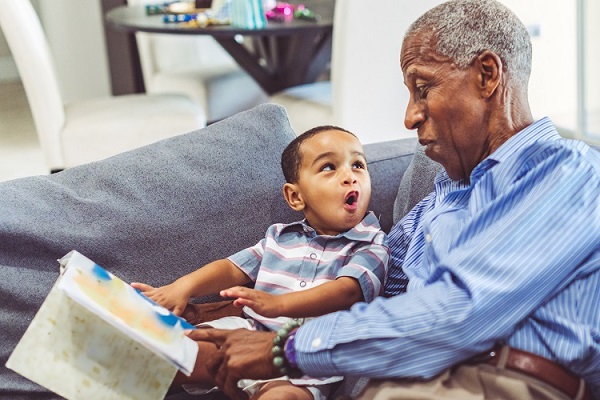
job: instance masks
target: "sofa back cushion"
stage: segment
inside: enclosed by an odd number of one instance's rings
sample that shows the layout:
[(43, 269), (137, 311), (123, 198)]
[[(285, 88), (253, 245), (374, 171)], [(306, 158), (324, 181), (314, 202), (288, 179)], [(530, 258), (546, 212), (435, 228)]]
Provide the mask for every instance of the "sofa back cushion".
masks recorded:
[(392, 141), (372, 143), (364, 145), (369, 170), (371, 178), (372, 191), (370, 204), (370, 208), (379, 218), (382, 229), (388, 233), (395, 222), (393, 218), (394, 202), (409, 201), (409, 197), (405, 197), (405, 193), (398, 193), (398, 188), (403, 181), (415, 179), (415, 186), (419, 186), (418, 182), (422, 182), (425, 188), (420, 192), (428, 190), (425, 195), (431, 191), (433, 181), (425, 182), (426, 177), (422, 180), (417, 177), (413, 178), (406, 174), (412, 163), (415, 148), (419, 145), (416, 138), (403, 139)]

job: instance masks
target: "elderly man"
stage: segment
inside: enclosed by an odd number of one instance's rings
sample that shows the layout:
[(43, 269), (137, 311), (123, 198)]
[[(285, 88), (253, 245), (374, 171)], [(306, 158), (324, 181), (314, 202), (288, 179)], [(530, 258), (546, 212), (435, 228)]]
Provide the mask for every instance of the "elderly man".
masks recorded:
[(372, 377), (362, 399), (457, 399), (480, 398), (543, 399), (599, 398), (600, 391), (600, 154), (581, 142), (561, 139), (548, 117), (534, 122), (528, 103), (527, 88), (531, 64), (531, 43), (525, 27), (511, 11), (494, 0), (455, 0), (440, 5), (425, 13), (407, 31), (401, 51), (401, 66), (410, 95), (404, 124), (417, 132), (427, 156), (444, 166), (435, 181), (435, 189), (390, 231), (391, 263), (385, 298), (311, 320), (298, 328), (292, 326), (278, 333), (201, 330), (189, 334), (196, 340), (209, 340), (222, 347), (210, 364), (220, 386), (231, 397), (244, 398), (235, 384), (242, 378), (268, 378), (301, 372), (314, 376), (342, 375)]

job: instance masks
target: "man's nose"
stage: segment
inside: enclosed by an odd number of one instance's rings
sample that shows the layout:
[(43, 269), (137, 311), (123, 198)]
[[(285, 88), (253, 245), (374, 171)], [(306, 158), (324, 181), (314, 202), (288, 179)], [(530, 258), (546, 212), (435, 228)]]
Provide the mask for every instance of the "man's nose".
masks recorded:
[(414, 130), (420, 127), (424, 123), (425, 119), (425, 113), (422, 106), (410, 100), (406, 108), (405, 119), (405, 127), (410, 130)]

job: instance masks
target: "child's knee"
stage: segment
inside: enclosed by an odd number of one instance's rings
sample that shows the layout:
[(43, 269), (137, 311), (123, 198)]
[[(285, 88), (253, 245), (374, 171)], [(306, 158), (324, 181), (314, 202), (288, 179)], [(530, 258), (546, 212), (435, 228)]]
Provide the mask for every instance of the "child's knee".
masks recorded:
[(290, 400), (314, 400), (312, 393), (307, 389), (303, 387), (293, 385), (288, 381), (273, 381), (266, 384), (255, 395), (251, 397), (251, 400), (283, 400), (281, 399)]

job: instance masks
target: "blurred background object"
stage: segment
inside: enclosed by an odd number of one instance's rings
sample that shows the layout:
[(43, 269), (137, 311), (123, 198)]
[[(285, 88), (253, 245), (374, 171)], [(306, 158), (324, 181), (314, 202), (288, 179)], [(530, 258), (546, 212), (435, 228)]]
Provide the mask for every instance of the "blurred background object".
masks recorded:
[[(594, 40), (600, 33), (600, 25), (594, 22), (600, 18), (600, 2), (593, 0), (499, 0), (512, 9), (524, 22), (532, 35), (533, 51), (533, 72), (530, 83), (530, 98), (535, 118), (547, 115), (557, 123), (563, 136), (572, 137), (594, 143), (600, 143), (600, 76), (595, 67), (600, 60), (600, 48)], [(54, 59), (64, 103), (103, 96), (145, 92), (139, 61), (136, 68), (135, 59), (138, 55), (135, 36), (105, 26), (104, 12), (116, 6), (126, 4), (126, 0), (32, 0), (42, 21)], [(39, 167), (46, 165), (38, 157), (41, 152), (35, 133), (34, 125), (12, 55), (0, 31), (0, 180), (45, 172)], [(385, 9), (363, 2), (364, 18), (386, 14)], [(403, 118), (405, 104), (395, 104), (394, 113)], [(360, 112), (363, 103), (378, 101), (372, 95), (360, 102), (354, 112)], [(394, 67), (400, 73), (398, 62), (399, 48), (395, 54), (390, 55)], [(388, 36), (371, 34), (370, 39), (374, 42)], [(408, 9), (416, 2), (397, 0)], [(368, 141), (382, 141), (376, 134)], [(360, 64), (367, 64), (371, 60), (361, 59)], [(399, 91), (406, 90), (401, 82)], [(328, 0), (315, 0), (322, 4)]]
[[(205, 35), (180, 35), (142, 32), (135, 33), (146, 93), (182, 93), (190, 97), (203, 107), (209, 122), (217, 121), (265, 102), (269, 98), (260, 87), (231, 57), (212, 37)], [(127, 0), (129, 5), (141, 5), (156, 4), (156, 0)]]
[(179, 95), (130, 95), (115, 97), (105, 97), (65, 103), (62, 97), (50, 49), (39, 19), (29, 0), (0, 0), (0, 26), (9, 45), (26, 92), (41, 148), (48, 168), (52, 172), (101, 159), (172, 136), (201, 128), (206, 125), (206, 116), (200, 107), (187, 97)]
[[(442, 2), (442, 0), (423, 0), (415, 3), (405, 0), (378, 0), (376, 9), (365, 10), (365, 3), (353, 1), (337, 1), (335, 5), (331, 70), (331, 80), (290, 88), (271, 97), (271, 101), (282, 105), (287, 109), (292, 126), (298, 133), (317, 125), (332, 124), (344, 127), (357, 135), (363, 143), (380, 142), (415, 135), (404, 127), (404, 108), (408, 101), (408, 92), (403, 84), (403, 78), (399, 65), (399, 53), (404, 33), (408, 27), (417, 17), (428, 9)], [(366, 16), (367, 12), (377, 13), (377, 19)]]

